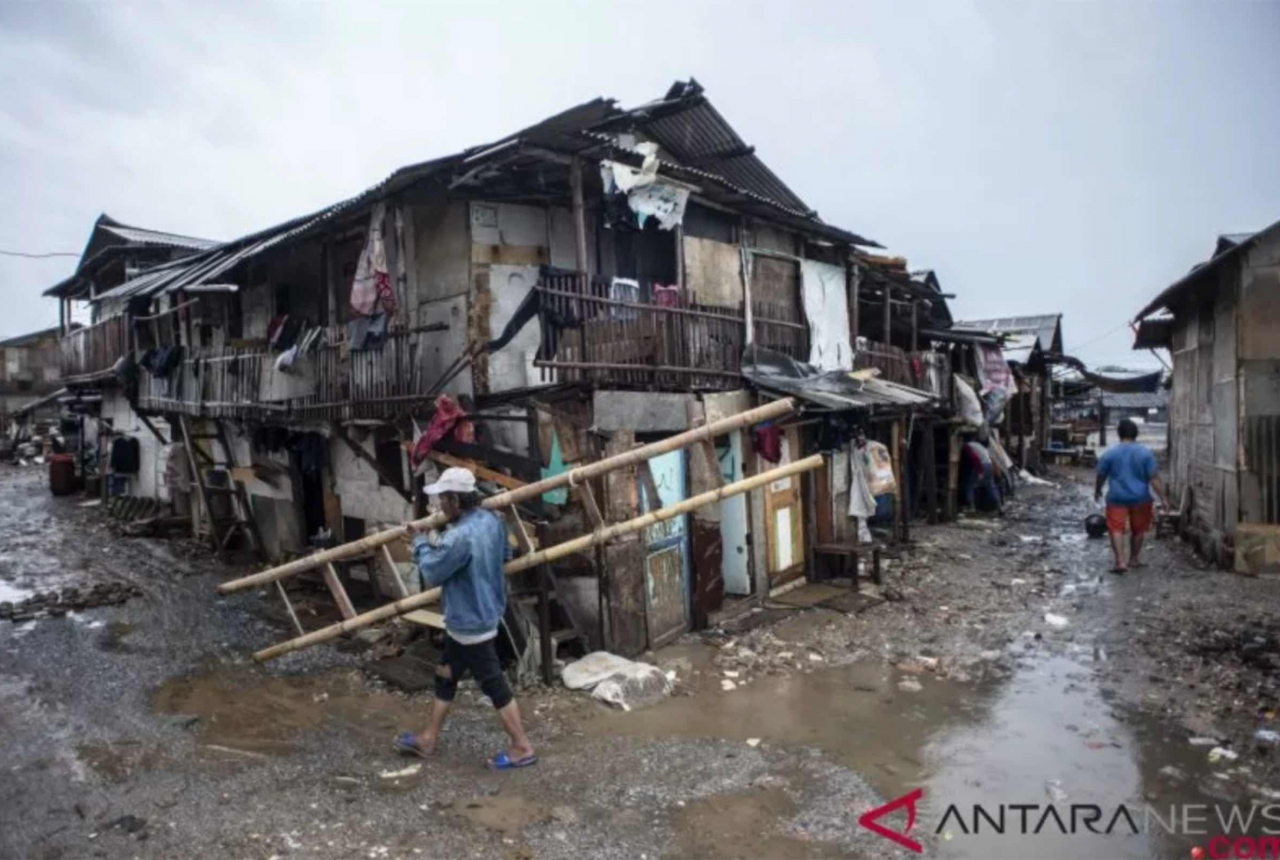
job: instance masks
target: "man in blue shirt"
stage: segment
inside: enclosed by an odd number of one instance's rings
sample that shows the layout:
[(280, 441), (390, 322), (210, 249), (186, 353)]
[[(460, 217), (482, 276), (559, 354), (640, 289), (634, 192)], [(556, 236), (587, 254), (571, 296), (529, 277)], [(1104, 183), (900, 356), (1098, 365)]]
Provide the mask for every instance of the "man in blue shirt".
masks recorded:
[(438, 496), (442, 512), (452, 521), (443, 536), (425, 536), (409, 523), (404, 529), (413, 536), (412, 554), (425, 589), (442, 587), (446, 633), (444, 651), (437, 668), (431, 725), (419, 735), (403, 732), (394, 745), (401, 751), (427, 757), (435, 753), (440, 733), (454, 699), (458, 682), (471, 671), (483, 692), (490, 698), (512, 743), (511, 748), (492, 757), (487, 764), (494, 769), (502, 770), (533, 765), (538, 760), (523, 728), (520, 712), (501, 667), (496, 647), (497, 630), (506, 608), (506, 584), (503, 566), (510, 555), (505, 522), (499, 515), (479, 507), (474, 475), (465, 468), (450, 468), (424, 490), (430, 495)]
[[(1129, 567), (1138, 568), (1146, 566), (1139, 560), (1144, 538), (1151, 525), (1153, 514), (1153, 491), (1162, 504), (1166, 504), (1164, 489), (1159, 477), (1155, 458), (1151, 450), (1136, 441), (1138, 433), (1136, 424), (1131, 419), (1122, 419), (1118, 427), (1119, 443), (1106, 451), (1098, 461), (1095, 489), (1095, 501), (1101, 500), (1104, 483), (1108, 487), (1106, 498), (1106, 516), (1115, 562), (1112, 573), (1123, 574)], [(1129, 559), (1127, 567), (1123, 559), (1124, 533), (1127, 525), (1131, 533)]]

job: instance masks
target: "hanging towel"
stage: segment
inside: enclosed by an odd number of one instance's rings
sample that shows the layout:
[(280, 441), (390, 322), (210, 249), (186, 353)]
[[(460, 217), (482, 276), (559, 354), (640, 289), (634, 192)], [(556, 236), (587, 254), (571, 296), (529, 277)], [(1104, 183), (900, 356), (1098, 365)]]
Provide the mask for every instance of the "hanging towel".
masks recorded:
[(385, 204), (379, 203), (372, 208), (366, 242), (359, 259), (352, 285), (350, 302), (353, 310), (361, 316), (371, 316), (379, 302), (386, 314), (393, 314), (396, 309), (396, 303), (390, 280), (382, 231), (382, 225), (385, 215)]
[(757, 426), (754, 431), (754, 443), (756, 450), (766, 461), (776, 464), (781, 461), (781, 434), (780, 429), (777, 425), (770, 422)]

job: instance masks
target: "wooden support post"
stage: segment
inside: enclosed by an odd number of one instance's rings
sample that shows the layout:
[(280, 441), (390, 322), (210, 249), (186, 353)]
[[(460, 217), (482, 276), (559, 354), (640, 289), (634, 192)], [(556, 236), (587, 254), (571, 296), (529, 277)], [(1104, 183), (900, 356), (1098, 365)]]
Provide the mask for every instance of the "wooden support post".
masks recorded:
[(517, 542), (523, 553), (531, 553), (534, 548), (528, 533), (526, 526), (521, 518), (515, 505), (511, 505), (508, 510), (514, 529)]
[(135, 412), (138, 417), (162, 445), (168, 445), (169, 443), (167, 439), (158, 430), (152, 423), (147, 416), (141, 413)]
[(928, 421), (923, 425), (922, 452), (922, 470), (924, 474), (924, 489), (925, 503), (927, 507), (927, 523), (936, 524), (939, 520), (937, 486), (936, 442), (936, 424), (932, 421)]
[(886, 283), (883, 288), (884, 307), (883, 308), (883, 343), (887, 346), (892, 345), (892, 334), (891, 330), (892, 318), (891, 310), (892, 306), (892, 290)]
[(860, 328), (861, 321), (860, 314), (860, 300), (861, 270), (857, 265), (851, 263), (846, 254), (846, 278), (849, 285), (849, 306), (852, 347), (856, 349), (856, 342), (861, 333)]
[(323, 275), (325, 279), (326, 295), (326, 325), (330, 327), (336, 327), (339, 321), (337, 299), (337, 279), (338, 275), (334, 250), (334, 244), (331, 240), (324, 242), (323, 251), (324, 268)]
[(637, 465), (637, 477), (640, 484), (649, 500), (649, 504), (651, 508), (661, 507), (661, 501), (651, 469), (647, 460)]
[(959, 470), (961, 451), (961, 439), (957, 427), (953, 425), (948, 425), (948, 446), (946, 516), (947, 521), (954, 521), (957, 517), (959, 489)]
[(328, 563), (322, 568), (324, 581), (335, 600), (344, 619), (352, 619), (357, 615), (332, 563)]
[(579, 274), (585, 276), (589, 275), (589, 264), (585, 220), (585, 208), (581, 157), (574, 156), (571, 161), (569, 169), (572, 203), (572, 212), (575, 242), (576, 262), (576, 267)]
[[(775, 420), (795, 411), (796, 400), (785, 398), (668, 438), (551, 476), (518, 489), (499, 494), (484, 500), (480, 506), (490, 511), (541, 498), (542, 494), (573, 483), (578, 484), (619, 469), (634, 465), (665, 453), (687, 447), (703, 438), (710, 438), (768, 420)], [(380, 545), (402, 538), (406, 533), (405, 527), (395, 527), (334, 548), (324, 550), (259, 573), (222, 583), (216, 589), (223, 594), (263, 585), (271, 581), (318, 567), (328, 562), (364, 554)], [(447, 521), (443, 514), (434, 514), (412, 523), (417, 529), (426, 530), (444, 525)]]
[[(728, 485), (723, 488), (694, 496), (671, 506), (650, 512), (621, 523), (610, 525), (588, 535), (581, 536), (551, 547), (540, 549), (507, 563), (503, 572), (509, 576), (601, 545), (617, 537), (637, 532), (700, 508), (766, 485), (771, 482), (796, 475), (818, 468), (823, 462), (822, 455), (814, 455)], [(343, 634), (423, 607), (439, 599), (442, 589), (435, 588), (381, 607), (254, 653), (254, 660), (263, 661), (335, 638)], [(276, 576), (258, 580), (257, 584), (280, 578)], [(403, 529), (396, 529), (396, 535), (403, 534)]]
[(300, 636), (305, 635), (305, 631), (301, 624), (294, 608), (288, 597), (282, 582), (277, 580), (275, 584), (279, 594), (284, 603), (288, 615), (291, 620), (294, 627)]
[(744, 345), (754, 345), (753, 299), (751, 282), (752, 272), (752, 258), (747, 246), (748, 221), (744, 216), (740, 222), (738, 229), (740, 268), (740, 272), (743, 289), (743, 301)]
[(919, 304), (918, 300), (913, 299), (911, 307), (911, 335), (910, 348), (912, 352), (918, 351), (918, 316)]
[[(541, 672), (544, 684), (551, 686), (554, 680), (552, 670), (554, 656), (555, 644), (552, 639), (550, 603), (553, 578), (549, 564), (539, 564), (537, 573), (538, 593), (539, 637)], [(545, 543), (545, 529), (539, 528), (539, 543)]]
[(909, 494), (906, 489), (907, 480), (902, 453), (903, 439), (903, 419), (899, 416), (891, 423), (891, 440), (890, 451), (895, 475), (894, 536), (896, 541), (906, 541), (906, 500)]

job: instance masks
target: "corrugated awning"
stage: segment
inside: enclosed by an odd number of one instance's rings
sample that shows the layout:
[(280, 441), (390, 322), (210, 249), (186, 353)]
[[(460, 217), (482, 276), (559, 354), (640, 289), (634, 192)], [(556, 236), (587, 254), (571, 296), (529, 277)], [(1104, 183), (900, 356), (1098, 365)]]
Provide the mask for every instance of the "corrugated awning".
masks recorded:
[(837, 371), (821, 372), (811, 365), (797, 361), (782, 353), (758, 347), (748, 347), (744, 355), (741, 371), (748, 381), (762, 389), (780, 394), (799, 397), (809, 403), (828, 410), (839, 411), (854, 409), (895, 408), (932, 405), (937, 400), (929, 393), (909, 386), (865, 376), (860, 372)]

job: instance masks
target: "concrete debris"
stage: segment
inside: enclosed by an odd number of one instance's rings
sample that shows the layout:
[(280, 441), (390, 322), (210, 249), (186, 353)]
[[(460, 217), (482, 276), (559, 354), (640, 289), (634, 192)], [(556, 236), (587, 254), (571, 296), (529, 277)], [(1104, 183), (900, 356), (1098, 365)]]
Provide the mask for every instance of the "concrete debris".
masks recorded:
[(419, 773), (423, 767), (420, 763), (411, 765), (397, 771), (382, 771), (378, 774), (385, 779), (398, 779), (413, 776)]
[(1044, 616), (1044, 620), (1046, 624), (1056, 628), (1063, 628), (1069, 625), (1069, 621), (1066, 617), (1052, 613), (1045, 612)]
[(919, 681), (909, 677), (899, 681), (897, 686), (900, 691), (907, 692), (921, 692), (923, 687)]
[(71, 611), (79, 611), (89, 608), (122, 604), (130, 598), (143, 595), (141, 589), (128, 584), (116, 583), (98, 583), (86, 588), (70, 587), (57, 591), (37, 592), (28, 598), (15, 602), (5, 601), (0, 603), (0, 620), (7, 619), (17, 623), (47, 617), (60, 617)]

